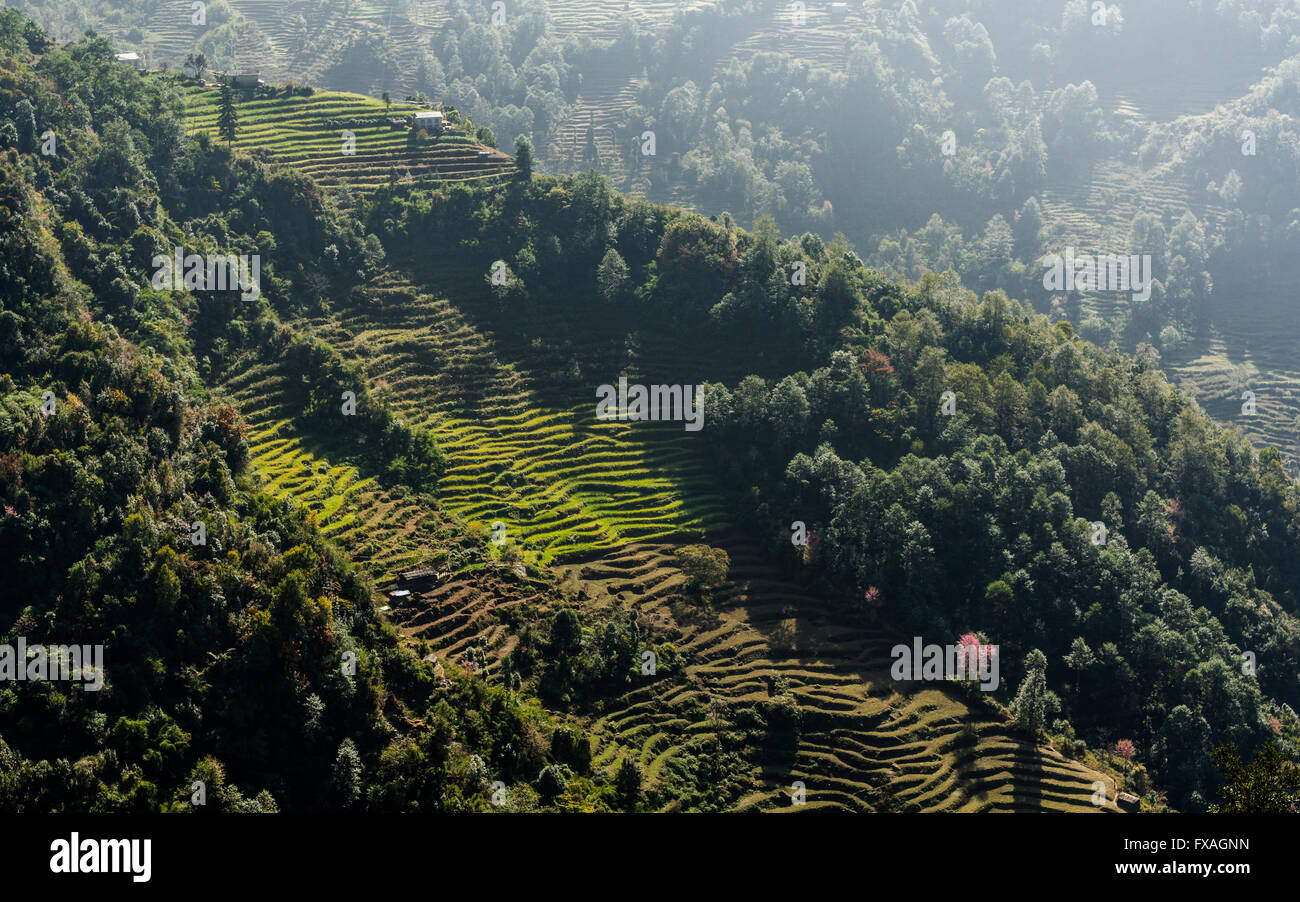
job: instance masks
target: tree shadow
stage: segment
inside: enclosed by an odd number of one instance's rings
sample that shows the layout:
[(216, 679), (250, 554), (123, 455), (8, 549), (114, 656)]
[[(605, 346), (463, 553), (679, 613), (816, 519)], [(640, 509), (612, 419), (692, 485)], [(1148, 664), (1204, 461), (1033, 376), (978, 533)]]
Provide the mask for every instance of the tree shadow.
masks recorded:
[(1042, 764), (1042, 752), (1037, 743), (1018, 738), (1014, 759), (1016, 766), (1012, 773), (1012, 806), (1017, 809), (1026, 808), (1036, 810), (1041, 810), (1043, 799), (1042, 777), (1044, 770)]

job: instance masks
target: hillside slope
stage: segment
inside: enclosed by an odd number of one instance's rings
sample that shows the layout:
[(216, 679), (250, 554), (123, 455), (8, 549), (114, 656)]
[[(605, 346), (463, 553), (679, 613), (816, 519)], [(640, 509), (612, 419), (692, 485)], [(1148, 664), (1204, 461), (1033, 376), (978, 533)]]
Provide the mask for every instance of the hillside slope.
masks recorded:
[[(78, 725), (67, 759), (140, 755), (139, 729), (172, 736), (170, 717), (194, 737), (192, 751), (107, 774), (121, 796), (143, 775), (162, 788), (131, 796), (137, 808), (161, 807), (230, 727), (268, 717), (254, 702), (216, 705), (202, 679), (229, 676), (223, 655), (284, 664), (282, 733), (230, 747), (232, 777), (290, 808), (488, 809), (502, 780), (510, 809), (1112, 810), (1118, 789), (1201, 809), (1212, 794), (1211, 746), (1296, 740), (1299, 493), (1271, 454), (1216, 426), (1154, 372), (1151, 359), (1104, 353), (997, 291), (978, 298), (947, 276), (904, 285), (869, 271), (844, 243), (780, 236), (769, 221), (752, 231), (618, 195), (599, 176), (523, 179), (501, 153), (460, 165), (468, 134), (411, 151), (380, 102), (345, 94), (288, 92), (239, 99), (235, 148), (215, 140), (216, 93), (115, 67), (102, 39), (55, 51), (6, 12), (5, 183), (38, 224), (5, 247), (17, 287), (36, 271), (62, 272), (63, 318), (37, 324), (36, 291), (6, 297), (7, 449), (22, 465), (5, 470), (6, 540), (34, 561), (58, 517), (91, 518), (31, 592), (32, 610), (3, 610), (9, 634), (45, 621), (72, 630), (64, 597), (111, 609), (180, 603), (225, 628), (175, 649), (169, 619), (143, 648), (116, 634), (114, 648), (147, 661), (129, 693)], [(889, 650), (916, 637), (997, 645), (1003, 669), (999, 691), (895, 679)], [(149, 263), (173, 246), (265, 256), (260, 298), (240, 303), (227, 291), (161, 289)], [(593, 389), (616, 380), (701, 387), (706, 424), (597, 421)], [(190, 397), (184, 414), (128, 409), (139, 388), (92, 364), (114, 343), (171, 397)], [(147, 525), (193, 515), (197, 505), (230, 526), (210, 529), (236, 558), (206, 557)], [(46, 382), (90, 412), (90, 432), (44, 435), (31, 411)], [(366, 663), (364, 705), (333, 682), (334, 661), (354, 635)], [(39, 485), (76, 449), (73, 514)], [(54, 117), (69, 158), (44, 158), (35, 148), (36, 120)], [(37, 717), (25, 718), (12, 743), (21, 757), (41, 758)], [(340, 128), (357, 132), (358, 155), (339, 152)], [(35, 798), (30, 775), (11, 781), (13, 798)], [(810, 544), (791, 546), (791, 520), (809, 527)], [(309, 749), (312, 764), (293, 772), (292, 750)], [(1258, 673), (1237, 666), (1245, 651), (1259, 658)], [(96, 805), (90, 790), (58, 804)], [(796, 783), (809, 804), (789, 804)]]

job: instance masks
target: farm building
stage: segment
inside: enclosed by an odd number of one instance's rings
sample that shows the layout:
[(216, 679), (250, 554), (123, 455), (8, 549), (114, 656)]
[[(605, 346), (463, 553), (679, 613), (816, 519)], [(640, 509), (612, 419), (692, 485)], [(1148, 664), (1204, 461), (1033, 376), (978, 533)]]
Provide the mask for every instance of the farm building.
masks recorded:
[(247, 88), (255, 88), (264, 84), (257, 71), (239, 73), (228, 76), (228, 83), (234, 88), (240, 89)]
[(404, 589), (421, 590), (430, 587), (439, 583), (449, 575), (447, 571), (430, 568), (419, 568), (400, 573), (399, 582)]
[(131, 66), (136, 69), (142, 71), (145, 69), (145, 60), (137, 52), (131, 51), (116, 54), (116, 61)]
[(829, 11), (832, 18), (838, 20), (842, 20), (847, 16), (848, 10), (848, 2), (833, 2), (829, 4)]
[(444, 124), (444, 117), (442, 112), (438, 111), (422, 111), (417, 113), (413, 116), (412, 123), (413, 128), (418, 129), (423, 128), (434, 133), (441, 132)]

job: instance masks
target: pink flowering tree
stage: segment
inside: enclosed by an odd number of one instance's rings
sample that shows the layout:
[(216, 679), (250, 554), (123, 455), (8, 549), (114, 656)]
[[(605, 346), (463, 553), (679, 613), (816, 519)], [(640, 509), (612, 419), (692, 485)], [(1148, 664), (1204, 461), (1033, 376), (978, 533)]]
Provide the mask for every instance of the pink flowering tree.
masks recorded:
[(997, 653), (996, 645), (981, 642), (980, 638), (973, 632), (968, 632), (959, 636), (958, 643), (961, 656), (958, 661), (965, 661), (967, 667), (990, 667)]
[(874, 586), (869, 586), (864, 596), (863, 601), (870, 619), (874, 621), (879, 612), (884, 607), (884, 599), (879, 589)]

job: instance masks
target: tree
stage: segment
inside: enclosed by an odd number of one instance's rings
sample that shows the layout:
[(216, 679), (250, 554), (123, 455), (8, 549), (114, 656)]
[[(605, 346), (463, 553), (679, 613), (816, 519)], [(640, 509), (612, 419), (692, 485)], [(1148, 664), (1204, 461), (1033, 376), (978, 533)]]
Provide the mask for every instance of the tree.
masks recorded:
[(219, 136), (230, 145), (236, 140), (238, 124), (238, 119), (234, 104), (233, 91), (228, 82), (221, 86), (220, 105), (217, 123)]
[(1026, 673), (1012, 706), (1013, 714), (1018, 725), (1035, 736), (1043, 729), (1046, 719), (1046, 702), (1047, 686), (1045, 674), (1048, 660), (1041, 651), (1034, 649), (1027, 655), (1025, 664)]
[(1216, 748), (1213, 753), (1214, 763), (1226, 778), (1218, 792), (1224, 803), (1210, 807), (1210, 812), (1238, 814), (1296, 813), (1300, 805), (1300, 768), (1282, 752), (1275, 742), (1270, 742), (1257, 748), (1249, 765), (1243, 763), (1236, 749), (1226, 744)]
[(693, 545), (678, 549), (676, 553), (679, 567), (688, 579), (688, 585), (692, 588), (717, 588), (726, 578), (730, 565), (729, 555), (725, 550), (704, 545)]
[(385, 105), (386, 113), (390, 111), (391, 105), (391, 99), (389, 91), (382, 91), (381, 98)]
[(642, 798), (642, 775), (640, 770), (630, 757), (624, 757), (616, 774), (615, 781), (615, 798), (619, 807), (626, 811), (633, 811)]
[(34, 107), (27, 98), (23, 98), (14, 107), (13, 120), (16, 127), (19, 150), (24, 153), (30, 153), (35, 149), (37, 132)]
[(191, 53), (186, 58), (184, 65), (184, 69), (192, 72), (195, 80), (202, 80), (204, 72), (207, 70), (209, 64), (205, 54), (201, 53), (195, 54)]
[(334, 790), (342, 807), (350, 807), (359, 799), (361, 790), (362, 765), (358, 751), (351, 738), (345, 738), (340, 745), (333, 767), (332, 782)]
[(834, 331), (851, 322), (859, 303), (859, 299), (851, 267), (841, 259), (837, 259), (824, 268), (817, 288), (819, 325), (826, 331)]
[(591, 169), (599, 169), (600, 163), (600, 156), (598, 146), (595, 140), (593, 128), (590, 123), (587, 128), (582, 157), (584, 168)]
[(621, 298), (625, 293), (630, 280), (629, 268), (620, 254), (611, 247), (605, 254), (597, 268), (597, 285), (602, 297), (606, 302), (612, 302)]
[(582, 639), (582, 631), (580, 622), (577, 612), (571, 608), (565, 608), (556, 612), (552, 620), (551, 637), (551, 644), (559, 654), (568, 654), (576, 651), (581, 647)]
[(540, 773), (536, 783), (536, 787), (543, 802), (549, 804), (563, 792), (568, 782), (561, 767), (556, 765), (547, 765)]
[(534, 162), (532, 144), (526, 135), (518, 135), (515, 140), (515, 160), (520, 180), (527, 180), (531, 178)]
[(985, 592), (985, 601), (988, 611), (999, 617), (1003, 617), (1012, 613), (1014, 602), (1014, 592), (1004, 580), (1000, 579), (987, 584)]
[(1039, 237), (1044, 224), (1041, 208), (1035, 197), (1029, 197), (1016, 214), (1013, 230), (1016, 254), (1019, 259), (1030, 262), (1037, 256), (1040, 245)]

